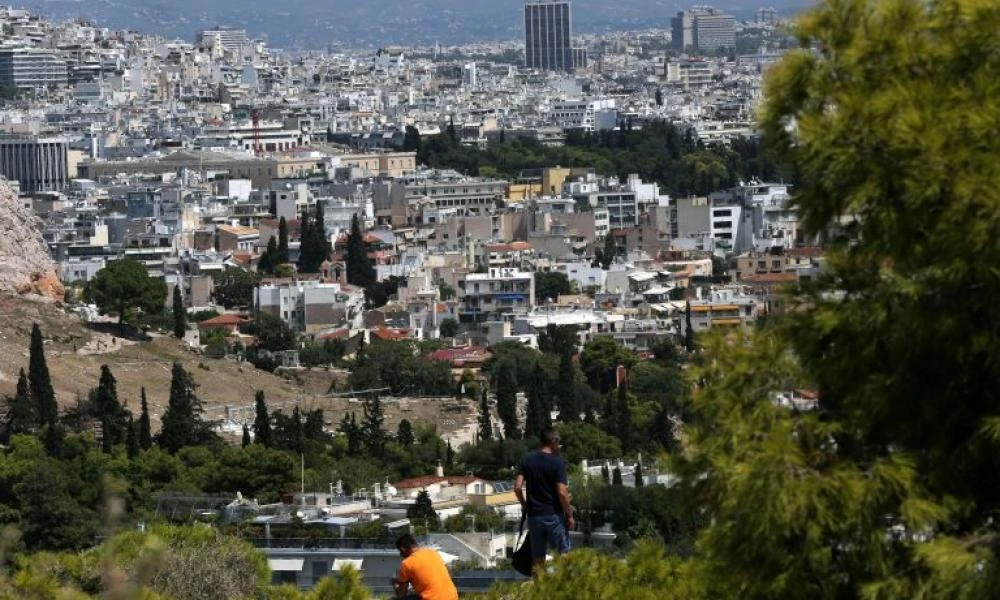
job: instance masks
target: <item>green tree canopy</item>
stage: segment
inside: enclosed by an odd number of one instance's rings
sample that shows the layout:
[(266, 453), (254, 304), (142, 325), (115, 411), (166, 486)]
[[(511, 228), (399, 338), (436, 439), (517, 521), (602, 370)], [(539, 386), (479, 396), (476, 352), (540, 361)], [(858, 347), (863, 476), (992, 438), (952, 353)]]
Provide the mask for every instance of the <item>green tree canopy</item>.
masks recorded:
[[(993, 481), (1000, 454), (997, 341), (1000, 247), (993, 234), (1000, 226), (1000, 135), (1000, 41), (1000, 11), (994, 2), (951, 0), (930, 3), (911, 0), (828, 0), (803, 19), (796, 30), (801, 47), (770, 72), (762, 122), (764, 134), (800, 175), (795, 201), (804, 235), (827, 238), (825, 273), (786, 300), (797, 308), (746, 340), (736, 336), (708, 341), (693, 379), (699, 383), (687, 446), (691, 460), (687, 481), (703, 500), (711, 523), (698, 542), (709, 597), (912, 598), (979, 598), (992, 596), (1000, 578), (995, 518), (1000, 498)], [(775, 404), (776, 395), (804, 386), (818, 391), (817, 410), (797, 410)]]
[(213, 297), (217, 303), (228, 309), (250, 307), (253, 301), (253, 293), (260, 280), (260, 275), (240, 268), (229, 268), (213, 276), (214, 284)]
[(535, 294), (535, 303), (542, 306), (549, 299), (556, 301), (560, 295), (565, 295), (571, 293), (571, 285), (566, 273), (555, 271), (546, 272), (539, 271), (534, 274)]
[(160, 279), (150, 277), (144, 265), (131, 258), (123, 258), (108, 263), (106, 267), (100, 270), (88, 284), (88, 294), (102, 312), (119, 317), (119, 323), (123, 324), (131, 318), (132, 311), (140, 309), (148, 313), (157, 314), (163, 311), (166, 297), (166, 284)]

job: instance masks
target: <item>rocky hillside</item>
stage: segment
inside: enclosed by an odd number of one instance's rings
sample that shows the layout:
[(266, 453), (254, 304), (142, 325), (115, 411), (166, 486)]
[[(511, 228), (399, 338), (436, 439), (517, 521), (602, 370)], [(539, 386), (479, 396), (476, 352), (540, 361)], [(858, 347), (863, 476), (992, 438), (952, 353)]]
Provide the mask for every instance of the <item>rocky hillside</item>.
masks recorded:
[(29, 207), (25, 208), (17, 196), (4, 179), (0, 179), (0, 293), (33, 294), (45, 296), (57, 301), (62, 301), (64, 290), (57, 273), (55, 265), (49, 256), (47, 246), (40, 234), (39, 222)]

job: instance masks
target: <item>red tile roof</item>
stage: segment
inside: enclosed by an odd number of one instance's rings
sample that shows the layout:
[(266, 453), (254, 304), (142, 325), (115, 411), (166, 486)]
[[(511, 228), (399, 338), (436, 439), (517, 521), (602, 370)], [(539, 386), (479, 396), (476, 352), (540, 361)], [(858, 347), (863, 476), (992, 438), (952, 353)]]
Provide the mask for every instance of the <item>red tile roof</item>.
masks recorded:
[(234, 314), (223, 314), (198, 323), (198, 327), (208, 327), (229, 326), (238, 325), (246, 322), (247, 319)]
[(466, 347), (448, 348), (439, 349), (428, 356), (431, 360), (447, 361), (455, 365), (461, 365), (467, 363), (486, 362), (493, 354), (487, 349), (483, 347), (465, 346)]
[(411, 338), (411, 331), (408, 329), (397, 329), (381, 326), (371, 331), (371, 334), (384, 341), (398, 341)]
[(315, 340), (321, 341), (337, 339), (345, 339), (350, 336), (350, 331), (347, 329), (338, 329), (320, 333), (315, 336)]

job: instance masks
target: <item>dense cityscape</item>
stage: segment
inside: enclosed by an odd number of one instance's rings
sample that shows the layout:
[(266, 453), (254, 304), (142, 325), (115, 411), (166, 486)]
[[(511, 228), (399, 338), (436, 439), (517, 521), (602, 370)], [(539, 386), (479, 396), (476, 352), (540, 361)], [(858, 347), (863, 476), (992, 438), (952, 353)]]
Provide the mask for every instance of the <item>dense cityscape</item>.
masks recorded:
[[(407, 535), (437, 553), (462, 598), (989, 597), (998, 573), (992, 474), (998, 438), (995, 246), (1000, 66), (991, 27), (1000, 27), (1000, 11), (968, 0), (927, 5), (907, 0), (831, 0), (798, 17), (765, 6), (741, 17), (705, 5), (643, 18), (655, 28), (587, 33), (573, 30), (582, 1), (526, 0), (510, 21), (490, 24), (518, 40), (414, 45), (386, 30), (377, 48), (365, 36), (281, 48), (232, 24), (190, 31), (191, 42), (0, 6), (0, 598), (369, 598), (398, 594)], [(516, 564), (524, 518), (535, 528), (528, 457), (553, 437), (568, 474), (565, 521), (570, 552), (556, 552), (529, 580)]]

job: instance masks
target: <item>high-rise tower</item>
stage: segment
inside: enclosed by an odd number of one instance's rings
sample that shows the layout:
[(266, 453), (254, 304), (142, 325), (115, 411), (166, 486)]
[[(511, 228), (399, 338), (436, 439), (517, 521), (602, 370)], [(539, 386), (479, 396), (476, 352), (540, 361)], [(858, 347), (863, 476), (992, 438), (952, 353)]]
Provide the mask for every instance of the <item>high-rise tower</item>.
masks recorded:
[(524, 8), (525, 36), (525, 67), (543, 70), (571, 72), (574, 68), (573, 60), (570, 5), (569, 0), (526, 0)]

